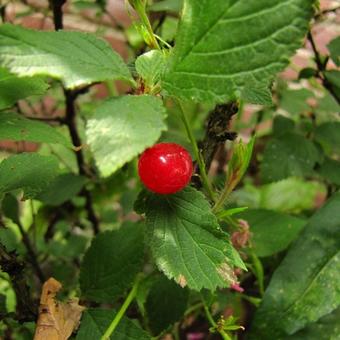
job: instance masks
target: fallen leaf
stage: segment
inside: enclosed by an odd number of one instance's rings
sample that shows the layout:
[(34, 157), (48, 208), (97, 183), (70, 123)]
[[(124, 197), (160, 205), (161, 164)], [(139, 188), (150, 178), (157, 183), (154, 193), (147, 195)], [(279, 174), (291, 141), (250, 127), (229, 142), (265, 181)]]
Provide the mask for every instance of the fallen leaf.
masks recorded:
[(34, 340), (67, 340), (71, 335), (74, 330), (78, 327), (82, 312), (86, 308), (79, 305), (77, 299), (73, 299), (66, 302), (57, 301), (56, 294), (62, 289), (62, 284), (53, 278), (50, 278), (44, 283), (41, 296), (39, 310), (39, 314), (36, 331), (35, 332)]

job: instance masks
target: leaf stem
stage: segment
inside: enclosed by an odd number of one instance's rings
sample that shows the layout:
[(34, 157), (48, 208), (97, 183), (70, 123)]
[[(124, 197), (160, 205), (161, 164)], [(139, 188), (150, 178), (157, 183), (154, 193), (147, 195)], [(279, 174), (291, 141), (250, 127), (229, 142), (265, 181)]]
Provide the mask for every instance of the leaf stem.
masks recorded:
[(206, 316), (208, 320), (212, 327), (218, 331), (224, 340), (232, 340), (230, 336), (222, 329), (219, 328), (219, 327), (213, 318), (213, 317), (202, 295), (201, 294), (201, 298)]
[(212, 210), (214, 213), (218, 212), (218, 211), (223, 205), (225, 201), (232, 191), (232, 188), (228, 185), (226, 185), (223, 190), (217, 201), (213, 207)]
[(145, 3), (142, 1), (136, 1), (135, 5), (135, 9), (137, 12), (140, 18), (142, 23), (146, 29), (149, 35), (150, 41), (148, 42), (151, 48), (160, 50), (161, 49), (156, 38), (152, 27), (149, 19), (146, 13), (146, 0)]
[(192, 130), (181, 103), (178, 100), (178, 102), (180, 109), (181, 114), (181, 118), (183, 122), (189, 139), (192, 145), (194, 153), (195, 156), (199, 167), (200, 173), (202, 179), (202, 183), (209, 197), (212, 201), (215, 201), (215, 196), (205, 168), (205, 165), (201, 154), (198, 148), (197, 143)]
[(120, 309), (117, 313), (109, 326), (102, 337), (101, 336), (101, 340), (109, 340), (110, 337), (115, 330), (125, 313), (129, 306), (136, 296), (138, 289), (140, 281), (140, 277), (137, 277), (133, 286)]

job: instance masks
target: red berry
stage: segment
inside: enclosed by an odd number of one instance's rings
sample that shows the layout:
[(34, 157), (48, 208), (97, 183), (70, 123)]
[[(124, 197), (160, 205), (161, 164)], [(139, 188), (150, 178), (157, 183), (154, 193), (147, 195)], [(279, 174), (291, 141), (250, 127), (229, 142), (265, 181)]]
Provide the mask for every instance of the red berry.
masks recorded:
[(175, 143), (159, 143), (150, 148), (146, 149), (139, 159), (138, 168), (139, 176), (141, 180), (148, 189), (156, 193), (163, 194), (170, 194), (178, 192), (188, 184), (191, 178), (193, 170), (193, 166), (191, 157), (187, 150)]

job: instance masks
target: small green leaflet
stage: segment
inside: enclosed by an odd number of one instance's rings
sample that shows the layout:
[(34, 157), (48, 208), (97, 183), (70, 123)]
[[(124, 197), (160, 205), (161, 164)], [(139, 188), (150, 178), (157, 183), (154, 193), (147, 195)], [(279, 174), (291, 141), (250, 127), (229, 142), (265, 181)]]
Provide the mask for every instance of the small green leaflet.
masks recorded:
[(285, 68), (289, 59), (301, 44), (303, 37), (307, 31), (309, 21), (313, 14), (313, 0), (282, 0), (278, 1), (266, 0), (251, 1), (247, 0), (185, 0), (183, 5), (182, 16), (177, 33), (176, 44), (168, 63), (167, 70), (162, 81), (163, 86), (169, 95), (199, 101), (218, 102), (222, 103), (237, 97), (260, 104), (270, 104), (271, 100), (269, 90), (270, 84), (276, 74)]
[(221, 231), (215, 215), (211, 212), (211, 208), (203, 194), (189, 186), (180, 192), (173, 195), (148, 195), (145, 202), (148, 240), (153, 256), (158, 267), (170, 278), (174, 278), (177, 283), (198, 291), (204, 288), (214, 291), (217, 287), (227, 287), (236, 281), (232, 268), (236, 266), (246, 269), (238, 254), (231, 245), (227, 234)]
[(252, 335), (249, 339), (287, 339), (287, 336), (293, 334), (330, 313), (340, 306), (340, 291), (339, 287), (340, 273), (340, 196), (338, 192), (317, 212), (311, 218), (298, 239), (290, 249), (288, 253), (275, 272), (266, 291), (260, 307), (257, 311), (253, 322)]
[(41, 122), (28, 119), (18, 114), (11, 112), (0, 112), (0, 140), (8, 139), (18, 141), (26, 141), (46, 143), (57, 144), (61, 144), (68, 147), (73, 147), (70, 141), (54, 128), (47, 124)]
[(130, 161), (148, 147), (152, 146), (159, 138), (161, 134), (166, 128), (164, 121), (166, 113), (161, 99), (157, 97), (148, 95), (132, 96), (131, 95), (109, 99), (99, 106), (95, 111), (87, 123), (86, 130), (87, 141), (94, 156), (97, 165), (102, 175), (106, 177), (112, 174), (126, 163)]
[(340, 66), (340, 37), (338, 37), (334, 39), (329, 43), (328, 48), (330, 52), (330, 55), (332, 59), (337, 66)]
[(46, 75), (61, 80), (66, 88), (71, 89), (80, 86), (111, 79), (121, 79), (133, 83), (131, 75), (127, 67), (120, 56), (110, 47), (108, 43), (98, 38), (94, 35), (78, 32), (61, 31), (57, 32), (47, 32), (30, 30), (22, 27), (9, 24), (0, 25), (0, 65), (6, 67), (12, 72), (21, 76)]
[[(81, 321), (80, 328), (77, 333), (76, 340), (100, 340), (104, 333), (114, 318), (117, 313), (113, 310), (101, 309), (89, 309), (84, 312)], [(120, 322), (115, 330), (110, 337), (110, 340), (151, 340), (150, 336), (133, 321), (124, 316)]]
[(34, 198), (35, 196), (46, 188), (53, 178), (57, 176), (58, 172), (58, 160), (53, 156), (44, 156), (34, 153), (23, 153), (17, 155), (11, 156), (7, 158), (0, 163), (0, 196), (5, 193), (15, 190), (22, 189), (24, 193), (23, 198), (24, 199)]
[(37, 95), (41, 95), (45, 93), (48, 88), (48, 84), (42, 79), (38, 77), (22, 77), (20, 78), (12, 74), (5, 69), (0, 68), (0, 110), (13, 106), (19, 99), (23, 99), (30, 96)]
[(140, 76), (144, 81), (146, 86), (151, 89), (159, 83), (161, 75), (164, 70), (166, 58), (164, 54), (157, 50), (152, 50), (140, 56), (136, 59), (135, 66), (137, 71)]
[(138, 272), (142, 270), (142, 265), (144, 252), (143, 231), (142, 226), (134, 223), (124, 223), (119, 230), (105, 232), (98, 234), (85, 254), (80, 273), (80, 286), (83, 296), (93, 301), (111, 303), (127, 290), (132, 284)]

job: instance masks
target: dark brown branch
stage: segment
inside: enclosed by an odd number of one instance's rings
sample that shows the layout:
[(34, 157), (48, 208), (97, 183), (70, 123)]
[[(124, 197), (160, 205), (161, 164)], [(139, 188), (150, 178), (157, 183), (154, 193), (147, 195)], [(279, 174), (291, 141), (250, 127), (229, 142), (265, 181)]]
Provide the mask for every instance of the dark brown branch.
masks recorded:
[[(76, 157), (80, 176), (81, 175), (90, 177), (90, 173), (86, 166), (83, 153), (81, 149), (82, 144), (77, 130), (76, 123), (76, 118), (75, 101), (77, 97), (81, 92), (79, 91), (74, 91), (64, 90), (66, 102), (66, 114), (65, 121), (70, 133), (73, 144), (76, 148), (80, 147), (76, 152)], [(85, 207), (87, 211), (88, 219), (92, 224), (93, 230), (96, 235), (99, 231), (99, 222), (94, 210), (92, 197), (91, 192), (84, 188), (80, 194), (85, 198)]]
[(309, 32), (307, 36), (312, 48), (314, 54), (314, 58), (317, 68), (317, 75), (316, 73), (317, 78), (321, 80), (322, 84), (329, 92), (334, 98), (337, 102), (339, 105), (340, 103), (340, 98), (333, 86), (331, 82), (329, 82), (324, 73), (326, 70), (326, 66), (327, 62), (323, 62), (321, 58), (321, 56), (317, 48), (311, 32)]
[(8, 252), (4, 246), (0, 242), (0, 266), (2, 270), (8, 274), (11, 280), (12, 286), (17, 298), (16, 313), (17, 311), (16, 317), (18, 321), (23, 322), (28, 321), (32, 321), (36, 320), (37, 314), (37, 305), (31, 296), (27, 281), (24, 275), (25, 266), (24, 263), (19, 260), (15, 252)]
[[(81, 175), (90, 177), (90, 175), (86, 165), (83, 153), (81, 149), (82, 143), (79, 135), (77, 130), (75, 102), (78, 96), (79, 95), (86, 92), (89, 87), (87, 86), (83, 88), (75, 90), (68, 90), (64, 88), (64, 92), (66, 108), (65, 120), (65, 124), (67, 125), (73, 144), (76, 148), (75, 152), (76, 156), (79, 173)], [(92, 197), (91, 192), (84, 188), (80, 194), (85, 198), (85, 207), (87, 211), (88, 219), (91, 222), (94, 233), (97, 234), (99, 231), (99, 221), (96, 215), (94, 210)], [(66, 0), (50, 0), (50, 6), (53, 11), (53, 15), (55, 30), (63, 29), (63, 16), (62, 7)]]
[(229, 127), (231, 119), (238, 111), (238, 104), (235, 102), (230, 102), (226, 104), (217, 105), (209, 114), (206, 126), (206, 132), (205, 137), (201, 145), (201, 151), (205, 162), (206, 170), (209, 171), (212, 161), (217, 150), (220, 145), (225, 143), (227, 139), (228, 140), (234, 140), (238, 135), (234, 132), (229, 131)]
[(49, 0), (50, 7), (53, 13), (54, 24), (56, 32), (58, 30), (64, 29), (63, 28), (63, 17), (62, 6), (65, 4), (66, 0)]
[(19, 230), (22, 236), (22, 239), (25, 246), (27, 250), (29, 261), (31, 264), (39, 280), (42, 284), (45, 282), (46, 278), (41, 268), (35, 251), (29, 237), (23, 227), (21, 223), (19, 221), (18, 226)]

